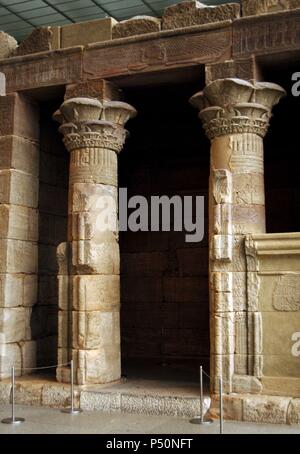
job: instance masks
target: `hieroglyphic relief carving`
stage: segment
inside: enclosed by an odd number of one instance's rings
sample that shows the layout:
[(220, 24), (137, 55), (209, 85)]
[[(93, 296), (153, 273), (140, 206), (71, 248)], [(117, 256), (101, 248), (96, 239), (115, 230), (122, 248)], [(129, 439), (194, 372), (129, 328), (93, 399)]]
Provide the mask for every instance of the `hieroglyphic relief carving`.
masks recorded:
[(273, 308), (278, 311), (300, 311), (300, 274), (287, 274), (278, 277), (273, 294), (273, 301), (272, 299)]
[(300, 43), (299, 26), (299, 19), (300, 13), (297, 9), (292, 15), (287, 15), (283, 13), (276, 15), (246, 19), (239, 21), (235, 21), (233, 28), (233, 58), (239, 58), (249, 56), (253, 54), (259, 55), (265, 53), (278, 52), (282, 49), (290, 48), (290, 50), (299, 48)]
[[(264, 178), (262, 173), (234, 173), (233, 180), (233, 203), (240, 205), (250, 205), (248, 204), (265, 205), (264, 184)], [(252, 156), (248, 158), (253, 163)]]

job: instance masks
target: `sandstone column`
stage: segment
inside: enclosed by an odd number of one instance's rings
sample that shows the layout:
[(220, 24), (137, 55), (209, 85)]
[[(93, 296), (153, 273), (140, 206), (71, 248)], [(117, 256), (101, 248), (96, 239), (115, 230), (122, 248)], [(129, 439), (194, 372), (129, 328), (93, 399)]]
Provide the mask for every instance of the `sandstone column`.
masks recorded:
[(195, 94), (191, 99), (191, 104), (199, 109), (206, 133), (211, 142), (210, 205), (210, 278), (211, 360), (211, 374), (214, 379), (212, 384), (213, 390), (217, 391), (217, 379), (222, 376), (228, 393), (235, 389), (235, 382), (241, 383), (246, 391), (250, 387), (254, 377), (261, 377), (262, 348), (261, 317), (257, 307), (249, 307), (247, 293), (252, 291), (256, 284), (254, 276), (247, 272), (244, 242), (248, 233), (265, 233), (265, 205), (263, 139), (268, 129), (272, 108), (284, 94), (284, 90), (275, 84), (265, 83), (252, 83), (239, 79), (219, 79), (208, 84), (203, 92)]
[[(121, 151), (127, 135), (124, 124), (137, 113), (134, 108), (123, 102), (103, 100), (89, 97), (79, 97), (66, 100), (54, 117), (61, 123), (60, 131), (64, 136), (64, 143), (70, 154), (68, 243), (61, 244), (58, 249), (59, 273), (59, 342), (58, 363), (64, 363), (73, 358), (76, 372), (77, 384), (96, 383), (106, 383), (119, 379), (121, 375), (120, 362), (120, 322), (119, 317), (120, 305), (119, 255), (117, 209), (118, 199), (118, 155)], [(57, 370), (58, 381), (69, 381), (69, 368), (62, 367)]]
[(11, 373), (11, 367), (15, 366), (17, 375), (28, 373), (28, 369), (36, 366), (36, 342), (32, 340), (31, 325), (31, 316), (32, 308), (37, 299), (38, 235), (38, 208), (39, 142), (39, 115), (38, 106), (28, 98), (20, 94), (14, 93), (6, 96), (1, 93), (0, 100), (0, 249), (0, 380), (9, 377)]

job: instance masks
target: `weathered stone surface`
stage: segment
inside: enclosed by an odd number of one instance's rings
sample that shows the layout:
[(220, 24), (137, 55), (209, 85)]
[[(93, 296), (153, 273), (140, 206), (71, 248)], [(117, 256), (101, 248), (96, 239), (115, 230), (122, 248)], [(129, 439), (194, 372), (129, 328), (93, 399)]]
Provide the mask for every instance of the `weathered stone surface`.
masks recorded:
[(24, 308), (19, 307), (17, 308), (0, 308), (0, 331), (4, 337), (6, 343), (11, 343), (20, 341), (25, 338), (25, 325), (26, 319), (25, 321), (26, 316)]
[(300, 424), (300, 399), (292, 399), (288, 408), (287, 420), (288, 424)]
[(0, 65), (3, 72), (6, 76), (7, 86), (7, 93), (13, 93), (20, 90), (36, 87), (40, 87), (70, 84), (80, 80), (82, 71), (81, 60), (81, 48), (72, 48), (66, 49), (61, 53), (39, 53), (34, 55), (17, 57), (13, 59), (3, 60)]
[(28, 208), (24, 206), (10, 205), (0, 204), (0, 239), (13, 239), (29, 241), (33, 241), (33, 242), (38, 240), (38, 211), (34, 209)]
[[(299, 332), (299, 320), (293, 312), (277, 312), (262, 312), (263, 343), (264, 361), (264, 375), (272, 377), (280, 376), (284, 375), (290, 377), (298, 377), (300, 370), (299, 358), (291, 353), (293, 344), (292, 339), (293, 334)], [(274, 329), (276, 328), (277, 336), (274, 336)]]
[(72, 314), (70, 311), (66, 310), (60, 310), (58, 313), (58, 348), (63, 349), (65, 349), (69, 347), (70, 341), (69, 336), (70, 338), (70, 331), (72, 324)]
[[(254, 54), (257, 56), (274, 54), (284, 52), (287, 46), (291, 49), (299, 49), (300, 42), (299, 35), (297, 31), (297, 25), (299, 22), (300, 12), (298, 7), (291, 15), (283, 11), (276, 14), (247, 17), (233, 23), (233, 58), (242, 58), (249, 57)], [(264, 1), (258, 0), (259, 5)]]
[(37, 367), (36, 366), (37, 358), (37, 342), (35, 341), (30, 341), (30, 340), (23, 343), (21, 343), (22, 368), (22, 373), (25, 375), (32, 373), (33, 368)]
[(39, 141), (39, 115), (37, 105), (34, 101), (30, 100), (24, 95), (14, 93), (9, 95), (0, 97), (0, 136), (14, 135), (37, 142)]
[(261, 379), (263, 387), (263, 394), (271, 395), (275, 396), (278, 395), (278, 396), (282, 395), (289, 396), (297, 398), (300, 393), (300, 381), (299, 377), (285, 377), (287, 376), (269, 377), (263, 376)]
[(87, 411), (94, 411), (121, 412), (121, 393), (114, 393), (96, 392), (82, 391), (80, 395), (80, 408)]
[(111, 18), (106, 18), (104, 19), (94, 20), (89, 22), (85, 22), (74, 24), (68, 25), (61, 27), (61, 47), (63, 48), (75, 46), (79, 45), (83, 45), (110, 40), (112, 39), (112, 29), (116, 21)]
[(259, 396), (252, 396), (244, 399), (243, 406), (243, 420), (250, 422), (261, 423), (265, 422), (277, 424), (286, 424), (287, 420), (287, 412), (290, 401), (290, 399), (285, 397)]
[(1, 149), (0, 162), (0, 170), (4, 170), (11, 169), (18, 170), (38, 177), (39, 171), (39, 150), (38, 146), (35, 142), (28, 140), (22, 138), (17, 136), (5, 136), (0, 138), (0, 145)]
[(137, 69), (140, 73), (163, 70), (171, 66), (181, 66), (195, 64), (223, 61), (227, 59), (231, 58), (231, 33), (230, 24), (226, 23), (219, 28), (211, 25), (205, 29), (205, 33), (201, 31), (194, 33), (183, 35), (164, 36), (160, 38), (159, 44), (150, 39), (145, 41), (141, 44), (138, 38), (128, 43), (126, 47), (120, 46), (93, 46), (84, 52), (83, 63), (84, 69), (87, 73), (106, 78), (110, 75), (128, 75), (136, 73)]
[(118, 243), (114, 241), (100, 243), (91, 241), (81, 241), (72, 241), (72, 264), (76, 273), (73, 274), (104, 274), (108, 275), (119, 274), (120, 270), (120, 256)]
[(203, 24), (220, 21), (237, 19), (240, 15), (240, 5), (236, 3), (224, 4), (213, 7), (209, 7), (197, 1), (193, 0), (194, 1), (185, 1), (166, 8), (162, 20), (162, 29), (164, 30), (188, 27), (194, 25)]
[(213, 340), (211, 347), (212, 354), (225, 355), (229, 355), (234, 353), (235, 349), (235, 342), (234, 319), (234, 313), (219, 313), (215, 315), (212, 315), (210, 320), (211, 326), (211, 333)]
[[(76, 373), (77, 384), (104, 383), (120, 379), (120, 325), (119, 314), (120, 286), (119, 282), (120, 264), (120, 256), (118, 240), (117, 154), (121, 151), (126, 138), (125, 123), (136, 114), (135, 109), (126, 103), (106, 100), (100, 102), (96, 97), (78, 97), (65, 100), (59, 111), (55, 112), (54, 119), (61, 124), (60, 131), (64, 136), (64, 144), (71, 154), (69, 188), (69, 212), (68, 244), (64, 243), (58, 248), (59, 274), (59, 306), (61, 310), (59, 314), (59, 335), (58, 345), (63, 350), (72, 347)], [(66, 381), (65, 370), (59, 366), (57, 373), (57, 378)], [(102, 83), (99, 87), (105, 92), (107, 87)], [(104, 276), (110, 277), (109, 281), (100, 278)], [(74, 307), (81, 310), (69, 312)], [(96, 86), (92, 84), (91, 89), (95, 90)], [(91, 308), (100, 310), (85, 310)], [(105, 211), (104, 220), (102, 211)], [(110, 289), (107, 284), (113, 285)]]
[[(121, 411), (131, 413), (141, 414), (158, 415), (164, 414), (170, 416), (192, 417), (199, 413), (199, 402), (194, 398), (181, 398), (165, 396), (137, 395), (128, 394), (125, 393), (121, 395)], [(204, 398), (203, 410), (205, 415), (210, 404), (210, 398)]]
[(98, 201), (106, 197), (108, 201), (111, 197), (113, 201), (117, 201), (118, 194), (117, 189), (113, 186), (106, 185), (102, 184), (80, 183), (76, 183), (72, 186), (71, 199), (69, 206), (69, 213), (83, 212), (87, 212), (94, 211), (98, 212), (98, 209), (101, 208), (101, 203)]
[(114, 345), (106, 346), (103, 348), (95, 350), (73, 350), (73, 354), (74, 366), (77, 371), (77, 380), (78, 384), (107, 383), (115, 381), (119, 379), (121, 375), (121, 369), (120, 346), (116, 344)]
[(285, 10), (289, 10), (300, 7), (300, 0), (242, 0), (242, 7), (243, 15), (246, 16), (258, 15), (263, 14), (276, 12)]
[[(244, 232), (253, 233), (265, 233), (266, 229), (266, 222), (265, 209), (264, 205), (249, 205), (251, 204), (245, 206), (241, 205), (235, 205), (232, 210), (233, 233), (238, 234), (243, 234)], [(262, 191), (262, 199), (264, 196), (264, 191)]]
[[(4, 405), (6, 405), (10, 403), (11, 385), (10, 383), (0, 383), (0, 403)], [(1, 363), (1, 359), (0, 357), (0, 361)]]
[[(69, 386), (45, 385), (44, 385), (42, 389), (42, 405), (45, 406), (55, 408), (61, 408), (70, 407), (71, 403), (70, 390)], [(79, 406), (79, 392), (76, 388), (74, 391), (74, 406), (77, 407)]]
[(79, 276), (74, 276), (70, 279), (73, 279), (73, 309), (80, 311), (103, 311), (119, 307), (120, 303), (120, 279), (118, 275), (81, 275)]
[(15, 170), (0, 170), (0, 203), (8, 204), (21, 205), (27, 207), (33, 208), (37, 208), (38, 202), (38, 179), (31, 175)]
[(74, 98), (83, 97), (89, 97), (100, 100), (117, 101), (122, 99), (122, 92), (117, 86), (110, 82), (106, 80), (102, 79), (96, 79), (82, 82), (75, 84), (70, 84), (66, 86), (65, 96), (64, 99), (66, 100)]
[[(223, 395), (223, 402), (224, 420), (242, 421), (243, 413), (243, 399), (241, 396), (233, 395)], [(218, 395), (212, 395), (212, 401), (211, 406), (208, 413), (208, 417), (215, 419), (219, 419), (219, 412), (220, 404)]]
[(6, 344), (2, 342), (6, 340), (4, 339), (2, 334), (0, 337), (0, 379), (3, 379), (11, 377), (11, 369), (14, 365), (16, 377), (21, 375), (21, 369), (22, 363), (20, 346), (16, 343)]
[(11, 307), (24, 306), (24, 301), (23, 297), (24, 293), (24, 278), (22, 274), (16, 275), (18, 274), (0, 274), (0, 307), (8, 308)]
[(71, 254), (71, 243), (69, 242), (66, 242), (59, 244), (56, 250), (56, 253), (58, 265), (58, 275), (67, 276), (69, 275), (71, 267), (71, 263), (72, 259)]
[(37, 301), (37, 275), (13, 274), (0, 274), (0, 306), (5, 308), (23, 306), (33, 306)]
[(28, 405), (39, 406), (41, 405), (43, 384), (41, 383), (32, 383), (31, 382), (30, 387), (25, 384), (21, 383), (17, 383), (16, 385), (15, 392), (15, 401), (17, 405)]
[(26, 241), (16, 240), (0, 240), (0, 255), (2, 259), (0, 263), (0, 273), (27, 273), (29, 274), (37, 272), (37, 244)]
[(5, 96), (6, 94), (6, 78), (4, 73), (0, 73), (0, 94), (1, 96)]
[(279, 275), (276, 280), (274, 278), (275, 284), (273, 289), (272, 302), (273, 308), (278, 311), (289, 312), (300, 311), (300, 293), (299, 280), (300, 274), (288, 274)]
[(155, 17), (145, 16), (137, 16), (118, 23), (114, 25), (113, 29), (112, 34), (113, 39), (122, 38), (130, 36), (145, 34), (156, 32), (159, 32), (161, 28), (161, 19)]
[(244, 375), (234, 375), (233, 378), (233, 392), (244, 394), (248, 393), (253, 394), (262, 392), (262, 384), (256, 377)]
[(259, 73), (259, 69), (256, 63), (254, 58), (247, 58), (239, 60), (237, 59), (233, 60), (229, 60), (223, 63), (218, 63), (207, 65), (205, 67), (205, 74), (206, 84), (210, 83), (214, 80), (228, 78), (237, 78), (249, 81), (254, 80), (261, 80)]
[(78, 349), (99, 349), (108, 346), (111, 348), (114, 344), (116, 346), (116, 350), (118, 350), (120, 343), (120, 320), (119, 311), (118, 309), (114, 311), (92, 311), (73, 311), (72, 316), (72, 322), (73, 348)]
[(33, 30), (20, 44), (16, 51), (16, 55), (25, 55), (37, 53), (39, 52), (55, 50), (60, 48), (60, 27), (52, 27), (48, 26), (46, 27), (40, 27)]
[(0, 33), (0, 59), (9, 58), (7, 57), (13, 56), (16, 50), (18, 45), (16, 40), (12, 36), (2, 31)]

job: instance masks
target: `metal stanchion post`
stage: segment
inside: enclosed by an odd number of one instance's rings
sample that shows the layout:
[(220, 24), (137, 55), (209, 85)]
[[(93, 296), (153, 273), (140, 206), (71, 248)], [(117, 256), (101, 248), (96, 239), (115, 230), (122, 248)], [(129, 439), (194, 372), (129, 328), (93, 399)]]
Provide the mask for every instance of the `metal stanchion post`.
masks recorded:
[(19, 424), (24, 422), (26, 420), (23, 418), (15, 417), (15, 369), (16, 368), (12, 367), (12, 415), (10, 418), (6, 418), (1, 421), (2, 423), (7, 424)]
[(70, 408), (62, 409), (61, 412), (71, 414), (78, 414), (82, 412), (83, 411), (79, 408), (74, 408), (74, 367), (73, 360), (71, 360), (71, 401), (71, 406)]
[(201, 365), (200, 368), (200, 417), (196, 417), (189, 421), (191, 422), (189, 423), (203, 425), (208, 425), (213, 423), (213, 420), (211, 419), (204, 419), (203, 410), (203, 401), (204, 403), (203, 396), (203, 369)]
[(220, 402), (220, 434), (223, 434), (223, 387), (222, 378), (220, 378), (219, 380), (219, 384)]

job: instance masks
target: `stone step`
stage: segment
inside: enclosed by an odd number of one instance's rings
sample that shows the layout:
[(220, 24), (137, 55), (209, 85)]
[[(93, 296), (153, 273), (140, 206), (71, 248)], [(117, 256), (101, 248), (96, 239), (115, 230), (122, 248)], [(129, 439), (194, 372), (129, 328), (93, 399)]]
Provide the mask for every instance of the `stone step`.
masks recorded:
[[(115, 384), (107, 385), (75, 386), (75, 405), (80, 406), (83, 410), (105, 412), (124, 412), (149, 415), (158, 415), (177, 416), (191, 418), (200, 415), (200, 400), (195, 391), (187, 388), (186, 392), (182, 389), (177, 391), (171, 388), (169, 393), (166, 387), (162, 389), (154, 389), (150, 382), (147, 390), (147, 383), (143, 382), (142, 389), (137, 386), (133, 390), (131, 384), (119, 382)], [(65, 384), (56, 383), (54, 380), (44, 379), (37, 377), (23, 377), (17, 379), (15, 393), (15, 403), (18, 405), (26, 405), (45, 406), (55, 408), (64, 408), (70, 406), (70, 387)], [(8, 379), (0, 383), (0, 404), (9, 404), (11, 397), (11, 384)], [(204, 396), (203, 411), (204, 414), (209, 410), (211, 401), (210, 396)]]

